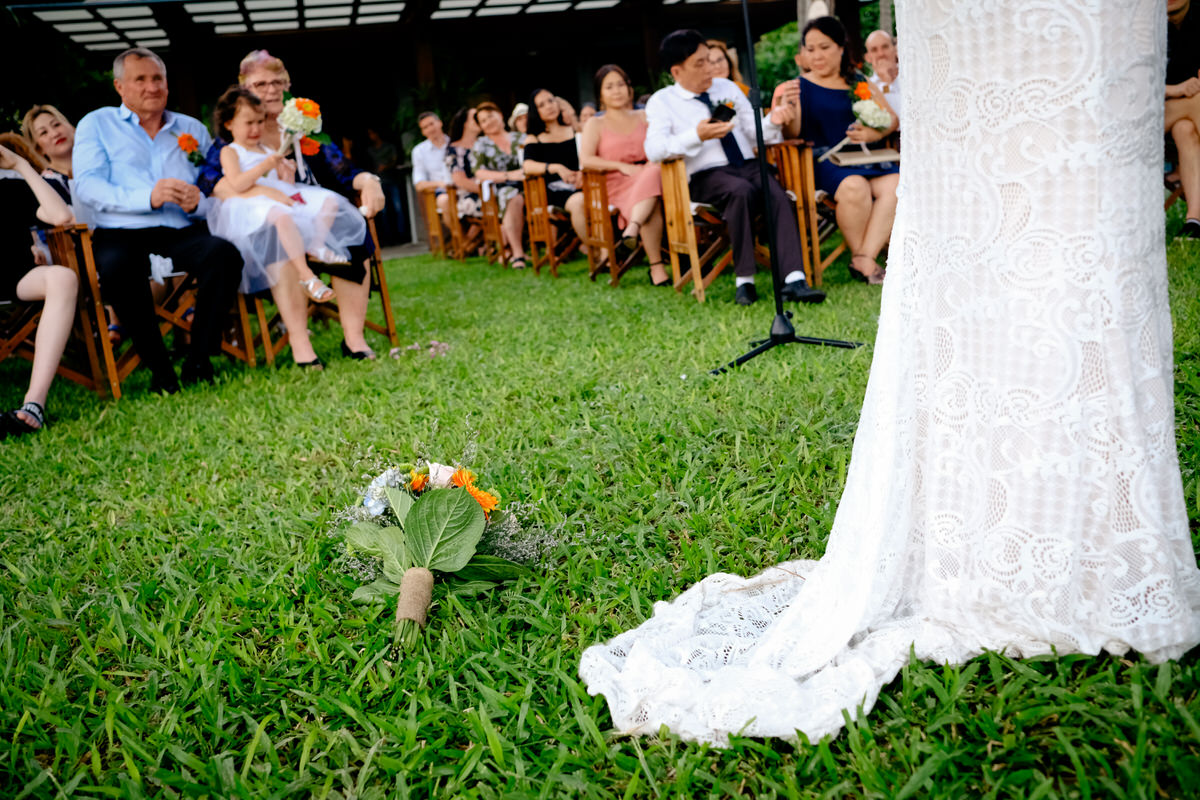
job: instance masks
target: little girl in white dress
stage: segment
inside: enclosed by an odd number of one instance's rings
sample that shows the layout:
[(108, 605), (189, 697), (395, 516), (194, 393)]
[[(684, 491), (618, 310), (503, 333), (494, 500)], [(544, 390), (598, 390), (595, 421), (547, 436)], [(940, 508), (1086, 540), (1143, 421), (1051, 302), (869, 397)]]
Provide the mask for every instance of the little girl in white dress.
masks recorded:
[(276, 285), (284, 265), (291, 264), (308, 296), (316, 302), (327, 302), (335, 295), (310, 269), (306, 260), (330, 264), (349, 264), (348, 248), (364, 241), (366, 225), (361, 213), (345, 197), (320, 187), (295, 183), (296, 164), (260, 144), (265, 117), (261, 101), (247, 90), (236, 86), (224, 92), (213, 111), (216, 134), (229, 143), (220, 153), (224, 181), (238, 194), (214, 201), (207, 216), (211, 233), (234, 243), (245, 260), (240, 290), (247, 295)]

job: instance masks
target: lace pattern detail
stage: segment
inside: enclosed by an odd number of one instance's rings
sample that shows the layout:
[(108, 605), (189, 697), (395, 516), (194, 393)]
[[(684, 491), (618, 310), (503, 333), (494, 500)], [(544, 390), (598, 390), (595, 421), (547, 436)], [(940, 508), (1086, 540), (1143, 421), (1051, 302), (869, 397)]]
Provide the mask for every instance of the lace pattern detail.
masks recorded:
[(841, 729), (843, 710), (867, 709), (910, 656), (958, 664), (989, 648), (1024, 657), (1053, 652), (1142, 651), (1152, 662), (1177, 657), (1200, 642), (1200, 577), (1190, 539), (1174, 442), (1172, 335), (1168, 304), (1160, 175), (1165, 16), (1160, 3), (1147, 0), (1031, 0), (960, 3), (920, 0), (897, 5), (904, 86), (904, 163), (874, 359), (844, 493), (823, 559), (781, 565), (751, 579), (715, 574), (655, 611), (643, 625), (584, 652), (580, 672), (592, 693), (605, 694), (618, 730), (651, 734), (664, 724), (683, 737), (722, 744), (730, 734), (818, 737)]

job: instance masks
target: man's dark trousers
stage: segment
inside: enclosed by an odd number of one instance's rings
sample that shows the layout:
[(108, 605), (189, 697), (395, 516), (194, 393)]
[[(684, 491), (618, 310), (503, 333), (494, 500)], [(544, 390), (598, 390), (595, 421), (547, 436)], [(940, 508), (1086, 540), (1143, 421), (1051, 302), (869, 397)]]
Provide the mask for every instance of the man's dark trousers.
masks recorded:
[[(727, 165), (694, 173), (689, 180), (690, 192), (694, 200), (715, 206), (720, 210), (731, 239), (735, 273), (739, 277), (754, 277), (756, 270), (754, 252), (753, 219), (762, 212), (759, 163), (752, 159), (736, 167)], [(769, 176), (768, 181), (773, 215), (775, 219), (777, 259), (782, 278), (794, 271), (803, 272), (803, 259), (796, 215), (793, 202), (775, 179)]]
[(150, 254), (171, 258), (177, 271), (186, 271), (196, 279), (197, 291), (188, 361), (207, 367), (209, 356), (218, 350), (224, 320), (233, 303), (240, 280), (243, 262), (238, 250), (228, 241), (209, 235), (205, 224), (197, 224), (184, 228), (156, 227), (136, 229), (98, 228), (93, 237), (93, 249), (104, 300), (113, 306), (138, 355), (159, 381), (173, 382), (174, 374), (156, 320), (150, 284)]

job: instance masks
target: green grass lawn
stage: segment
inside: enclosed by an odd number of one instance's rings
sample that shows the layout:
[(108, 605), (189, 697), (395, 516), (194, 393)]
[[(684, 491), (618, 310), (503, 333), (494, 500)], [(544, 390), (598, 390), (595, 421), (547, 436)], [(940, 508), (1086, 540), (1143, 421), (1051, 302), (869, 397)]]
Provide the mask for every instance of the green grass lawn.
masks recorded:
[[(64, 381), (52, 391), (49, 430), (0, 445), (0, 795), (4, 797), (842, 797), (1179, 797), (1200, 795), (1200, 664), (1195, 653), (1162, 667), (1111, 656), (1016, 661), (991, 653), (958, 668), (912, 663), (883, 693), (872, 715), (817, 745), (742, 739), (723, 752), (664, 736), (631, 739), (613, 735), (604, 699), (589, 697), (576, 674), (580, 651), (648, 618), (652, 608), (715, 570), (751, 574), (781, 560), (821, 555), (841, 491), (872, 352), (791, 346), (716, 379), (706, 371), (741, 352), (771, 322), (770, 294), (749, 310), (732, 304), (733, 280), (719, 279), (705, 306), (650, 285), (642, 268), (617, 289), (587, 281), (584, 262), (571, 263), (559, 279), (420, 257), (387, 264), (403, 344), (441, 340), (451, 348), (440, 358), (405, 350), (367, 365), (336, 356), (340, 330), (317, 328), (316, 346), (329, 365), (325, 374), (220, 363), (218, 385), (160, 399), (137, 374), (120, 402), (103, 401)], [(357, 581), (339, 566), (338, 520), (377, 469), (423, 455), (450, 462), (463, 455), (506, 504), (520, 504), (555, 542), (530, 578), (476, 599), (452, 596), (439, 584), (424, 645), (398, 662), (389, 652), (391, 613), (349, 603)], [(1171, 243), (1169, 250), (1176, 331), (1179, 446), (1190, 514), (1196, 522), (1200, 433), (1200, 244)], [(828, 303), (795, 311), (798, 333), (873, 341), (880, 295), (836, 267), (827, 274)], [(29, 365), (11, 360), (0, 364), (0, 405), (19, 403)]]

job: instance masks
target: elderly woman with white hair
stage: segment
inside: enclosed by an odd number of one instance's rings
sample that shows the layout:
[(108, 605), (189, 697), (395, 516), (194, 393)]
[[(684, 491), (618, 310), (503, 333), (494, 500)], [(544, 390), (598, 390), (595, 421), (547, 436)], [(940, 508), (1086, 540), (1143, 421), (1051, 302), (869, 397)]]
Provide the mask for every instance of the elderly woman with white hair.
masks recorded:
[[(351, 248), (349, 265), (320, 264), (321, 271), (328, 272), (338, 303), (339, 318), (343, 329), (342, 354), (353, 359), (373, 360), (376, 356), (365, 340), (365, 323), (370, 290), (370, 280), (367, 262), (373, 245), (369, 235), (362, 245)], [(334, 143), (324, 143), (316, 152), (304, 154), (307, 182), (335, 191), (362, 205), (367, 216), (372, 218), (384, 208), (385, 201), (378, 176), (355, 168)], [(284, 105), (284, 93), (290, 89), (290, 77), (282, 61), (262, 49), (248, 54), (240, 64), (238, 82), (263, 101), (266, 117), (261, 143), (270, 150), (277, 150), (281, 143), (281, 130), (277, 122)], [(298, 364), (322, 366), (309, 340), (307, 327), (308, 315), (307, 298), (297, 281), (279, 280), (271, 290), (289, 334), (293, 358)], [(220, 151), (225, 144), (218, 139), (209, 150), (199, 181), (200, 188), (207, 194), (222, 197), (232, 193), (222, 181)]]

